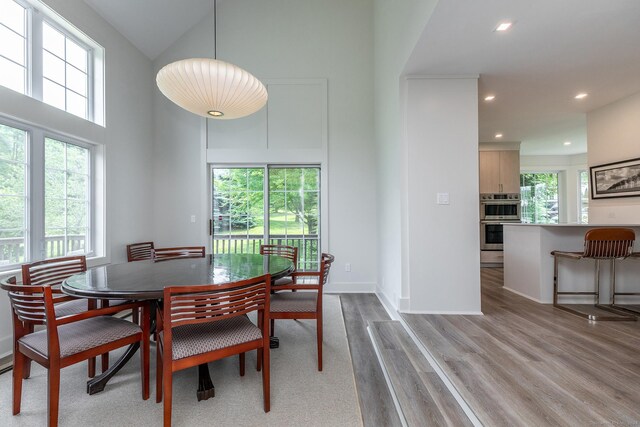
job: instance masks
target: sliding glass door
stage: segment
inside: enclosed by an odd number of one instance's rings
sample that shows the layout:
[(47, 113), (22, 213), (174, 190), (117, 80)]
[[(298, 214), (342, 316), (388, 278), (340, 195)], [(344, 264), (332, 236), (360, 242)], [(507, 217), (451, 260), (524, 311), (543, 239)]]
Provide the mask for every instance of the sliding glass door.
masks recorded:
[(255, 167), (212, 167), (212, 253), (259, 253), (260, 245), (264, 243), (290, 245), (298, 248), (298, 270), (317, 270), (320, 252), (320, 168), (307, 166), (278, 166)]

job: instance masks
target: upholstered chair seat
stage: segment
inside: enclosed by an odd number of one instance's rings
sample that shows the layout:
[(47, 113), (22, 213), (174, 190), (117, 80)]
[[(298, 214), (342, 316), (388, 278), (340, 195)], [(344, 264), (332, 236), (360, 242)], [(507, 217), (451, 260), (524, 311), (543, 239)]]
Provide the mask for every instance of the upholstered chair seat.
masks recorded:
[(189, 324), (177, 327), (173, 329), (172, 355), (174, 360), (176, 360), (229, 347), (256, 340), (262, 339), (262, 334), (259, 328), (251, 322), (247, 316), (245, 315), (222, 320), (215, 322), (195, 324)]
[[(68, 324), (62, 325), (58, 327), (58, 333), (60, 348), (60, 357), (63, 358), (110, 343), (117, 340), (141, 334), (142, 330), (139, 326), (131, 322), (110, 316), (101, 316), (87, 319)], [(24, 346), (40, 354), (48, 358), (47, 332), (46, 329), (24, 336), (17, 341)]]
[(271, 313), (292, 312), (308, 312), (312, 313), (316, 311), (317, 307), (317, 300), (318, 292), (299, 292), (293, 293), (290, 292), (286, 293), (277, 293), (272, 295), (271, 302)]

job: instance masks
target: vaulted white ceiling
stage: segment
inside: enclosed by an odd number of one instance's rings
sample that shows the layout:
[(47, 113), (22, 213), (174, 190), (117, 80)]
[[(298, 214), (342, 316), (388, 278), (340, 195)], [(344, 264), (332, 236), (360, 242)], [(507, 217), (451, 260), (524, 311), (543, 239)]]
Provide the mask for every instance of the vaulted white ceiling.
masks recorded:
[(90, 6), (135, 46), (148, 57), (153, 60), (212, 10), (214, 0), (83, 0)]
[[(405, 69), (406, 74), (429, 75), (479, 74), (479, 114), (480, 142), (496, 142), (495, 133), (502, 132), (504, 141), (522, 141), (522, 154), (574, 154), (586, 151), (586, 112), (640, 91), (640, 0), (440, 0)], [(211, 11), (214, 0), (84, 0), (152, 60)], [(515, 26), (505, 34), (492, 31), (503, 20), (515, 21)], [(586, 92), (590, 95), (580, 102), (572, 98), (579, 92)], [(481, 100), (487, 94), (496, 94), (496, 99), (489, 104)], [(572, 141), (572, 146), (564, 146), (563, 141)]]

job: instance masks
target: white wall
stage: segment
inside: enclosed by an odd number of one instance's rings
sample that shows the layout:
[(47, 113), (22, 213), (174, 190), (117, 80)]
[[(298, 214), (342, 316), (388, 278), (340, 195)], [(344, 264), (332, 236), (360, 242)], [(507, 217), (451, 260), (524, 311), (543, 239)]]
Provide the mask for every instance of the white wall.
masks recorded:
[[(603, 107), (587, 113), (587, 130), (588, 162), (589, 166), (594, 166), (631, 159), (640, 158), (640, 92), (633, 95)], [(640, 197), (630, 197), (628, 198), (617, 198), (590, 200), (589, 223), (632, 224), (640, 223)]]
[(438, 0), (412, 0), (400, 1), (374, 0), (374, 95), (374, 119), (377, 160), (377, 188), (378, 284), (377, 292), (393, 306), (397, 308), (402, 298), (408, 295), (406, 244), (409, 232), (402, 212), (406, 210), (407, 196), (401, 192), (406, 183), (405, 165), (403, 163), (406, 158), (406, 142), (401, 123), (402, 107), (400, 96), (400, 81), (404, 67)]
[[(376, 282), (376, 203), (375, 148), (373, 138), (373, 10), (370, 0), (341, 1), (283, 0), (272, 2), (249, 0), (241, 2), (218, 1), (217, 57), (244, 68), (266, 82), (282, 79), (326, 79), (328, 96), (327, 115), (328, 127), (325, 170), (328, 174), (328, 199), (321, 202), (328, 207), (328, 241), (323, 242), (324, 248), (336, 256), (328, 290), (374, 291)], [(159, 244), (206, 243), (208, 239), (206, 228), (208, 208), (207, 151), (203, 141), (204, 120), (182, 111), (156, 91), (154, 98), (155, 142), (155, 236)], [(207, 16), (153, 63), (156, 71), (169, 62), (194, 56), (211, 57), (213, 52), (212, 16)], [(215, 147), (224, 148), (226, 157), (252, 162), (255, 155), (217, 139), (209, 153), (209, 161), (216, 162), (224, 158), (216, 155)], [(256, 145), (248, 136), (236, 135), (240, 147)], [(198, 215), (196, 225), (189, 222), (190, 214)], [(212, 135), (221, 135), (213, 129), (218, 125), (211, 119)], [(345, 272), (344, 263), (351, 263), (351, 272)], [(306, 161), (317, 162), (316, 156)]]
[[(106, 228), (107, 238), (104, 262), (126, 262), (125, 244), (134, 241), (143, 241), (152, 238), (152, 228), (149, 219), (152, 214), (151, 174), (152, 140), (151, 99), (152, 95), (151, 62), (81, 0), (45, 0), (49, 6), (106, 49), (106, 127), (104, 128), (4, 88), (0, 86), (0, 114), (10, 116), (58, 131), (64, 134), (104, 145), (106, 157)], [(0, 297), (0, 357), (11, 350), (11, 323), (6, 295), (2, 293)]]
[(559, 221), (562, 222), (574, 223), (579, 221), (579, 206), (580, 202), (579, 181), (578, 173), (582, 170), (588, 170), (587, 163), (587, 153), (581, 154), (562, 156), (558, 155), (538, 156), (520, 156), (520, 168), (522, 172), (559, 172)]
[[(478, 188), (478, 120), (477, 77), (471, 78), (409, 78), (406, 82), (407, 187), (408, 201), (407, 207), (408, 245), (409, 301), (404, 311), (412, 312), (480, 314), (480, 284)], [(449, 204), (436, 204), (438, 193), (449, 195)]]

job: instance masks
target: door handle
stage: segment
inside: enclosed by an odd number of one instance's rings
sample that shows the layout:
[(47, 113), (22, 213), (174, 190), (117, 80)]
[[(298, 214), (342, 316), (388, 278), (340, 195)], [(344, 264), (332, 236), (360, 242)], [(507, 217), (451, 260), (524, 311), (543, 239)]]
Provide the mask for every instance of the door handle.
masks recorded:
[(209, 221), (209, 235), (212, 236), (213, 228), (213, 221), (211, 218)]

